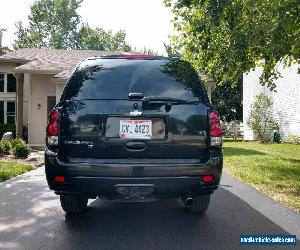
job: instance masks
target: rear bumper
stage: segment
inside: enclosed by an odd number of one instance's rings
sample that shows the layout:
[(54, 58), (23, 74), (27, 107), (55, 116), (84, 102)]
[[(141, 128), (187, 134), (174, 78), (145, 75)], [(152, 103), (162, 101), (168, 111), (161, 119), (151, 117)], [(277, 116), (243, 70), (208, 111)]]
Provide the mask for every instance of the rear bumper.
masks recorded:
[[(205, 163), (179, 163), (175, 164), (165, 163), (125, 164), (104, 163), (96, 164), (63, 163), (54, 155), (50, 155), (45, 153), (45, 166), (47, 179), (49, 187), (58, 194), (85, 195), (90, 197), (101, 196), (112, 198), (116, 197), (116, 186), (129, 185), (137, 186), (142, 185), (149, 185), (153, 186), (154, 192), (150, 195), (154, 195), (157, 198), (166, 198), (177, 197), (184, 194), (195, 195), (212, 193), (218, 187), (222, 173), (223, 157), (215, 157)], [(54, 183), (54, 176), (61, 175), (65, 176), (65, 183)], [(214, 175), (214, 180), (209, 183), (204, 183), (202, 177), (205, 175)]]
[(201, 181), (201, 175), (196, 177), (165, 177), (131, 178), (109, 177), (71, 177), (67, 178), (66, 183), (62, 185), (52, 186), (56, 194), (83, 195), (90, 197), (103, 196), (110, 199), (114, 199), (121, 198), (121, 195), (117, 194), (116, 191), (117, 186), (125, 186), (129, 185), (134, 186), (148, 185), (154, 188), (154, 192), (150, 196), (158, 199), (178, 197), (180, 195), (192, 195), (209, 194), (217, 189), (219, 180), (213, 183), (206, 184)]

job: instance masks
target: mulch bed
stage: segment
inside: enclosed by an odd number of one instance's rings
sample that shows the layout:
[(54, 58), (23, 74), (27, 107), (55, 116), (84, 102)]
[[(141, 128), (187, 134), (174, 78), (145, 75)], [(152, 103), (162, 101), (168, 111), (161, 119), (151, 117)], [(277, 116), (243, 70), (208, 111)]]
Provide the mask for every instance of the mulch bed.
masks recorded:
[(20, 158), (16, 158), (12, 155), (4, 155), (0, 157), (0, 161), (15, 162), (22, 163), (30, 165), (37, 167), (39, 167), (43, 165), (44, 163), (44, 159), (43, 155), (39, 154), (35, 152), (32, 152), (26, 159)]

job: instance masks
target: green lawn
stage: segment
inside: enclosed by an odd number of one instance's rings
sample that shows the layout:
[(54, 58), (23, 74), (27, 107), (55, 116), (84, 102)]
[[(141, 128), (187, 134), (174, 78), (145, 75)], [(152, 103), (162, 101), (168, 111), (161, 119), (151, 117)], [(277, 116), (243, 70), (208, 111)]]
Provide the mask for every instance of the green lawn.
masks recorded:
[(23, 164), (22, 163), (8, 162), (0, 161), (0, 182), (6, 180), (10, 178), (26, 172), (35, 168), (34, 166)]
[(286, 205), (292, 209), (300, 212), (300, 145), (282, 144), (263, 144), (248, 142), (235, 142), (225, 141), (224, 146), (224, 166), (227, 172), (241, 180), (251, 185), (276, 200)]

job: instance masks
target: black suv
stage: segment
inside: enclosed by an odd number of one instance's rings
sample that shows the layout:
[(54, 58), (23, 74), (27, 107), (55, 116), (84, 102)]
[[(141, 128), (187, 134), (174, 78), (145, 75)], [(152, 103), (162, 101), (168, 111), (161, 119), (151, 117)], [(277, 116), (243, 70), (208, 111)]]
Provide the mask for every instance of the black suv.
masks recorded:
[(46, 140), (45, 161), (46, 176), (50, 189), (60, 196), (61, 206), (66, 213), (82, 212), (86, 209), (89, 198), (96, 198), (125, 201), (146, 201), (180, 197), (191, 212), (203, 212), (208, 208), (210, 196), (219, 185), (223, 164), (221, 131), (219, 115), (211, 105), (201, 79), (189, 63), (178, 59), (135, 55), (117, 55), (86, 59), (80, 64), (67, 83), (59, 102), (50, 114)]

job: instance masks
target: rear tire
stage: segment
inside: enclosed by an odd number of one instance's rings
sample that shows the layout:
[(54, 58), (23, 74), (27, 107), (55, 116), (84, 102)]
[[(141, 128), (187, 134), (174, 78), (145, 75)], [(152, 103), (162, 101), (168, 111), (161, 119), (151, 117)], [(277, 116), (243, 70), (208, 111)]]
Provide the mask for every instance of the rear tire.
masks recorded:
[(88, 199), (87, 197), (79, 196), (60, 195), (60, 200), (62, 209), (68, 214), (79, 213), (81, 213), (85, 211), (87, 207)]
[(210, 201), (210, 195), (203, 195), (199, 196), (194, 196), (193, 198), (193, 202), (191, 206), (187, 207), (189, 212), (192, 213), (203, 213), (208, 209)]

